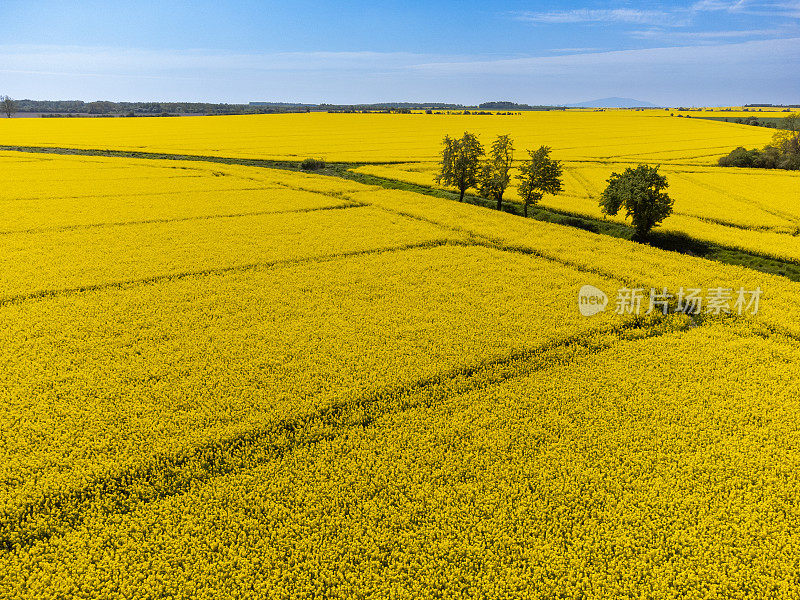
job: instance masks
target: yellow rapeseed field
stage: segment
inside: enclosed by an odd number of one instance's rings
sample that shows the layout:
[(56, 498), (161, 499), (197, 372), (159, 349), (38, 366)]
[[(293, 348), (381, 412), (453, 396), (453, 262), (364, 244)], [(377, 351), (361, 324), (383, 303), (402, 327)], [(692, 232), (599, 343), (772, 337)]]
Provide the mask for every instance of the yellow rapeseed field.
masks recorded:
[[(105, 149), (226, 157), (299, 160), (312, 156), (334, 161), (396, 162), (359, 167), (357, 171), (432, 186), (436, 168), (435, 162), (443, 135), (459, 135), (466, 130), (476, 133), (486, 145), (496, 134), (511, 133), (520, 158), (524, 150), (544, 144), (553, 147), (553, 157), (566, 162), (565, 192), (557, 197), (546, 196), (542, 204), (558, 210), (595, 217), (600, 216), (597, 200), (610, 174), (640, 161), (661, 165), (670, 182), (670, 193), (676, 200), (676, 213), (664, 224), (665, 229), (721, 245), (791, 261), (800, 261), (800, 248), (795, 235), (800, 227), (797, 173), (714, 168), (717, 159), (737, 146), (760, 147), (771, 141), (772, 129), (706, 120), (698, 117), (784, 116), (784, 111), (724, 111), (710, 110), (685, 112), (693, 118), (677, 118), (681, 111), (578, 110), (500, 115), (420, 114), (335, 114), (323, 113), (148, 119), (101, 118), (87, 119), (22, 119), (0, 123), (3, 144), (11, 145)], [(194, 182), (202, 190), (230, 188), (228, 179), (212, 184), (198, 177)], [(133, 193), (138, 185), (147, 186), (149, 179), (135, 178), (127, 184)], [(115, 186), (112, 178), (98, 182), (98, 194), (103, 195), (103, 185)], [(59, 184), (64, 196), (69, 195), (69, 182)], [(35, 181), (22, 194), (37, 194)], [(513, 185), (507, 197), (517, 199)], [(187, 165), (185, 177), (194, 172)], [(185, 180), (181, 189), (191, 188)]]
[[(797, 237), (800, 226), (800, 173), (791, 171), (718, 167), (664, 163), (659, 171), (668, 178), (670, 195), (675, 201), (674, 213), (663, 224), (664, 230), (686, 234), (694, 238), (734, 248), (800, 263), (800, 242)], [(634, 163), (584, 161), (569, 162), (565, 164), (564, 192), (556, 196), (546, 195), (541, 202), (542, 206), (573, 214), (602, 218), (598, 201), (611, 172), (621, 172)], [(384, 165), (369, 165), (356, 168), (357, 172), (429, 186), (436, 184), (437, 163), (429, 161)], [(520, 201), (513, 182), (507, 196), (510, 201)], [(624, 214), (612, 218), (620, 222), (625, 221)]]
[[(800, 454), (797, 450), (800, 347), (800, 286), (784, 278), (429, 196), (318, 175), (196, 161), (149, 160), (0, 152), (0, 522), (0, 598), (368, 598), (740, 598), (797, 596)], [(790, 199), (792, 180), (776, 179), (778, 200), (759, 194), (759, 182), (734, 169), (737, 186), (719, 182), (701, 161), (728, 145), (764, 143), (761, 129), (669, 117), (657, 111), (573, 112), (516, 116), (378, 115), (293, 115), (199, 119), (50, 119), (2, 122), (6, 143), (226, 155), (406, 161), (386, 168), (425, 179), (443, 131), (477, 130), (485, 136), (516, 122), (520, 143), (544, 143), (557, 134), (570, 161), (564, 203), (591, 201), (607, 158), (622, 162), (660, 154), (646, 138), (657, 133), (685, 158), (665, 166), (675, 183), (677, 219), (757, 236), (789, 237), (798, 211)], [(578, 293), (588, 284), (615, 296), (617, 289), (760, 289), (763, 294), (756, 314), (622, 315), (609, 310), (588, 319), (578, 311)], [(581, 130), (605, 132), (619, 156), (604, 157), (573, 139)], [(701, 189), (709, 195), (704, 205), (687, 200)]]
[[(691, 111), (692, 118), (677, 118), (681, 111), (575, 110), (504, 115), (410, 114), (332, 114), (326, 113), (145, 119), (105, 118), (81, 119), (29, 119), (0, 121), (2, 144), (11, 145), (106, 149), (225, 157), (299, 160), (315, 156), (332, 161), (400, 162), (359, 167), (357, 171), (432, 186), (441, 139), (445, 135), (460, 135), (466, 130), (476, 133), (486, 145), (498, 134), (510, 133), (520, 158), (525, 150), (544, 144), (553, 147), (553, 157), (566, 162), (565, 193), (556, 197), (546, 196), (542, 204), (558, 210), (595, 217), (600, 216), (597, 200), (610, 174), (638, 162), (661, 164), (676, 202), (675, 214), (664, 224), (666, 230), (686, 234), (697, 239), (785, 260), (800, 261), (800, 246), (795, 235), (800, 226), (798, 174), (747, 169), (721, 169), (713, 167), (717, 159), (737, 146), (760, 147), (770, 141), (773, 129), (706, 120), (698, 117), (784, 116), (784, 111)], [(167, 177), (168, 167), (148, 167), (166, 173), (159, 179), (165, 194), (178, 176), (187, 177), (198, 172), (189, 164), (182, 169), (173, 166), (173, 176)], [(200, 177), (193, 177), (198, 190), (230, 190), (230, 178), (212, 183)], [(128, 172), (128, 188), (133, 194), (140, 185), (146, 190), (151, 178), (135, 177)], [(104, 195), (117, 184), (112, 177), (97, 182), (97, 195)], [(47, 195), (28, 182), (20, 197)], [(62, 196), (70, 196), (68, 180), (58, 186)], [(192, 184), (183, 180), (181, 190), (188, 191)], [(512, 186), (508, 198), (518, 198)]]
[(307, 157), (320, 157), (327, 160), (374, 162), (435, 160), (444, 134), (460, 135), (466, 130), (477, 133), (486, 143), (498, 134), (511, 133), (518, 148), (535, 148), (543, 144), (552, 146), (557, 157), (568, 160), (652, 161), (705, 164), (739, 145), (750, 147), (762, 146), (770, 140), (772, 129), (690, 118), (678, 118), (663, 110), (637, 111), (600, 111), (529, 112), (513, 115), (340, 114), (314, 113), (269, 115), (159, 118), (25, 119), (0, 122), (0, 144), (11, 145), (103, 149), (233, 157), (301, 160)]

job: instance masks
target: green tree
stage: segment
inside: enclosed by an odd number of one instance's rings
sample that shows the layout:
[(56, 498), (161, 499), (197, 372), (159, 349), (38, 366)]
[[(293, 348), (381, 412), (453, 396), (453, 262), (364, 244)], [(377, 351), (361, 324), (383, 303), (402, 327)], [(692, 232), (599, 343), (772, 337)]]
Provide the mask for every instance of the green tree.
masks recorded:
[(542, 198), (545, 193), (556, 194), (563, 190), (561, 177), (563, 173), (563, 167), (560, 161), (550, 158), (551, 147), (541, 146), (537, 151), (527, 151), (530, 158), (522, 163), (520, 167), (520, 172), (517, 177), (520, 181), (518, 191), (523, 201), (525, 218), (528, 216), (528, 208), (530, 204), (537, 204)]
[(480, 164), (480, 158), (485, 152), (476, 135), (466, 131), (461, 139), (456, 139), (446, 136), (443, 140), (443, 145), (440, 171), (435, 178), (436, 182), (445, 185), (454, 187), (460, 191), (459, 201), (463, 201), (466, 190), (477, 185), (477, 180)]
[[(89, 114), (107, 114), (113, 112), (117, 106), (113, 102), (107, 101), (94, 101), (87, 104)], [(159, 110), (154, 110), (155, 113), (163, 112), (160, 105), (156, 105)]]
[(7, 116), (9, 119), (17, 110), (16, 105), (12, 98), (8, 96), (2, 96), (0, 99), (0, 105), (2, 106), (2, 110)]
[(643, 241), (652, 228), (657, 225), (671, 214), (673, 209), (673, 201), (663, 190), (669, 186), (666, 177), (658, 174), (658, 168), (640, 164), (634, 169), (629, 167), (621, 174), (613, 173), (608, 180), (608, 185), (601, 197), (600, 206), (603, 214), (615, 216), (622, 207), (626, 210), (626, 217), (631, 217), (635, 232), (634, 239)]
[(773, 136), (772, 144), (765, 146), (762, 150), (754, 149), (748, 150), (743, 147), (736, 148), (727, 155), (719, 159), (718, 164), (725, 167), (731, 166), (775, 169), (800, 170), (800, 113), (793, 113), (786, 116)]
[(780, 128), (773, 136), (773, 144), (784, 154), (791, 154), (796, 155), (800, 154), (800, 111), (786, 116), (781, 123)]
[(485, 197), (496, 200), (498, 210), (502, 210), (502, 203), (503, 195), (510, 182), (510, 171), (513, 160), (513, 143), (509, 135), (499, 135), (493, 143), (487, 159), (483, 162), (479, 176), (479, 191)]

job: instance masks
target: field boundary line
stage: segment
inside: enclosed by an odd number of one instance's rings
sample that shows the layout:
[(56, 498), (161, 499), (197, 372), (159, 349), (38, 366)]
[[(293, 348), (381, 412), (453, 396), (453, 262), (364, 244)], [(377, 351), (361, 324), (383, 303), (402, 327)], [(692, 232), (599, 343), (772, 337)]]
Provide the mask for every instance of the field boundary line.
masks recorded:
[[(10, 145), (0, 145), (0, 151), (8, 151), (49, 154), (133, 158), (164, 160), (213, 162), (223, 164), (233, 164), (247, 166), (254, 166), (269, 167), (278, 164), (299, 166), (301, 160), (294, 161), (289, 160), (254, 158), (242, 158), (207, 155), (177, 154), (176, 153), (90, 148), (79, 148), (36, 146)], [(375, 165), (402, 164), (409, 162), (404, 160), (392, 160), (388, 161), (373, 161), (337, 162), (332, 164), (360, 165), (358, 166)]]
[(349, 251), (323, 255), (258, 262), (167, 274), (155, 275), (150, 277), (59, 289), (40, 290), (33, 292), (0, 297), (0, 307), (8, 305), (16, 305), (31, 301), (113, 289), (124, 289), (175, 280), (197, 277), (220, 275), (264, 269), (280, 268), (302, 264), (321, 263), (365, 255), (407, 251), (409, 250), (435, 248), (449, 245), (458, 246), (474, 246), (472, 242), (446, 238), (439, 238), (428, 241), (401, 245)]
[(153, 224), (159, 224), (246, 217), (289, 214), (296, 214), (332, 210), (340, 210), (373, 206), (363, 202), (343, 199), (341, 204), (325, 206), (273, 211), (256, 211), (240, 213), (202, 215), (187, 217), (139, 220), (133, 221), (108, 222), (35, 228), (20, 230), (12, 230), (0, 231), (0, 236), (5, 236), (19, 234), (31, 234), (53, 232), (58, 232), (88, 229), (120, 227)]
[(712, 184), (704, 181), (697, 181), (683, 173), (675, 173), (675, 175), (682, 179), (707, 190), (715, 192), (739, 202), (753, 206), (766, 213), (793, 223), (795, 226), (800, 225), (800, 216), (767, 207), (757, 201), (751, 200), (744, 196), (730, 192)]
[(793, 227), (787, 226), (783, 227), (777, 226), (749, 226), (735, 223), (711, 217), (700, 216), (679, 211), (672, 213), (686, 218), (695, 220), (733, 229), (753, 232), (758, 233), (770, 233), (778, 235), (786, 235), (792, 237), (800, 236), (800, 227)]
[(688, 330), (690, 326), (688, 320), (680, 327), (661, 327), (663, 319), (632, 318), (622, 323), (566, 336), (473, 365), (459, 367), (412, 382), (375, 390), (357, 397), (343, 397), (308, 413), (275, 421), (263, 427), (247, 429), (226, 439), (210, 441), (177, 455), (157, 455), (134, 467), (103, 475), (78, 489), (49, 491), (36, 496), (0, 515), (0, 547), (7, 551), (34, 546), (39, 542), (81, 526), (89, 517), (127, 514), (150, 503), (184, 493), (198, 483), (277, 460), (299, 448), (338, 437), (355, 427), (368, 427), (382, 417), (420, 406), (431, 406), (452, 395), (472, 391), (540, 371), (551, 365), (580, 360), (623, 341), (655, 337)]
[[(800, 259), (793, 260), (707, 241), (684, 234), (677, 235), (673, 232), (655, 231), (650, 236), (649, 245), (671, 252), (699, 257), (716, 262), (744, 267), (759, 272), (782, 276), (795, 282), (800, 281)], [(282, 161), (263, 159), (245, 159), (214, 157), (194, 155), (179, 155), (113, 150), (93, 150), (50, 147), (0, 145), (0, 151), (9, 151), (57, 154), (169, 160), (187, 160), (258, 167), (301, 172), (300, 161)], [(361, 166), (403, 164), (410, 161), (376, 161), (372, 162), (344, 162), (328, 163), (326, 170), (309, 173), (354, 181), (361, 184), (379, 186), (389, 189), (399, 189), (450, 200), (454, 200), (457, 194), (431, 186), (410, 183), (378, 176), (359, 173), (352, 170)], [(531, 217), (536, 220), (543, 221), (630, 241), (634, 229), (629, 225), (537, 205)], [(490, 201), (468, 193), (464, 198), (465, 203), (490, 208)], [(507, 202), (503, 212), (518, 216), (521, 209), (515, 203)], [(585, 162), (604, 162), (603, 159), (586, 159)], [(679, 163), (662, 163), (669, 167)], [(584, 162), (580, 159), (567, 162)]]

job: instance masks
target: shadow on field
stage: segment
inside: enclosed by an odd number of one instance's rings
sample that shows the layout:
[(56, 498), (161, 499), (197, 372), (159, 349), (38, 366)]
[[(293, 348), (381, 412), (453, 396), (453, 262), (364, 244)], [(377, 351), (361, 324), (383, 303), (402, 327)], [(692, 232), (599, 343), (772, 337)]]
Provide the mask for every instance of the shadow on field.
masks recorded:
[[(536, 220), (575, 228), (600, 235), (606, 235), (652, 246), (665, 250), (703, 258), (727, 264), (741, 266), (765, 273), (783, 276), (793, 281), (800, 281), (800, 263), (780, 259), (749, 251), (718, 245), (693, 238), (687, 234), (660, 230), (651, 231), (646, 241), (635, 240), (633, 228), (624, 224), (538, 206), (530, 206), (528, 217)], [(0, 150), (31, 152), (171, 160), (200, 161), (297, 171), (302, 171), (300, 161), (281, 161), (262, 159), (251, 159), (112, 150), (21, 146), (0, 146)], [(365, 184), (406, 191), (457, 201), (459, 196), (455, 193), (430, 186), (409, 183), (353, 171), (357, 167), (372, 164), (396, 164), (403, 161), (362, 162), (358, 163), (325, 163), (321, 161), (321, 166), (312, 173), (356, 181)], [(495, 210), (495, 202), (471, 194), (466, 194), (463, 202)], [(503, 213), (523, 217), (523, 207), (515, 202), (504, 202)]]

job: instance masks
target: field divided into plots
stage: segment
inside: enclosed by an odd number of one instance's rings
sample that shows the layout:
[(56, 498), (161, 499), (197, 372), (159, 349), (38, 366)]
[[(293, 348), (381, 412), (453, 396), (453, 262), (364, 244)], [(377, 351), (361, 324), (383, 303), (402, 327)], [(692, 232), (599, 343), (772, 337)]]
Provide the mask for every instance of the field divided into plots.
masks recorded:
[[(791, 262), (800, 262), (800, 173), (790, 171), (732, 168), (666, 163), (661, 165), (660, 172), (668, 178), (669, 186), (667, 191), (675, 201), (674, 213), (662, 225), (664, 231), (686, 235), (694, 239)], [(567, 162), (565, 163), (564, 192), (556, 196), (546, 195), (541, 203), (542, 207), (591, 218), (603, 218), (599, 205), (599, 199), (610, 175), (636, 164), (631, 162)], [(387, 165), (368, 165), (355, 168), (355, 172), (427, 186), (435, 186), (436, 162), (416, 162)], [(506, 198), (513, 202), (520, 202), (513, 181)], [(611, 220), (625, 222), (624, 214), (620, 214)]]
[(301, 160), (310, 156), (341, 162), (431, 161), (436, 159), (444, 135), (461, 136), (465, 130), (476, 133), (486, 145), (499, 134), (511, 134), (518, 148), (537, 148), (542, 144), (553, 146), (556, 157), (572, 161), (635, 161), (710, 165), (737, 146), (759, 147), (769, 142), (773, 129), (698, 119), (678, 118), (663, 110), (638, 111), (618, 110), (600, 112), (581, 111), (528, 112), (513, 115), (339, 114), (326, 113), (178, 118), (15, 119), (2, 124), (0, 144), (4, 145), (126, 150), (142, 152), (285, 160)]
[[(644, 592), (651, 597), (740, 597), (795, 592), (800, 504), (798, 436), (800, 325), (796, 283), (780, 278), (437, 198), (320, 176), (210, 163), (4, 153), (1, 160), (0, 301), (0, 598), (108, 598), (415, 597), (610, 597)], [(588, 283), (613, 294), (620, 287), (762, 288), (760, 313), (746, 317), (624, 317), (608, 312), (587, 320), (577, 311), (577, 291)]]
[[(298, 161), (311, 156), (336, 162), (374, 163), (355, 167), (357, 172), (432, 186), (441, 139), (446, 135), (460, 136), (465, 131), (475, 132), (486, 146), (496, 135), (508, 133), (514, 139), (517, 159), (525, 157), (524, 150), (546, 145), (553, 147), (553, 157), (566, 162), (565, 193), (544, 198), (542, 206), (574, 214), (599, 218), (598, 198), (610, 174), (641, 162), (662, 165), (661, 170), (668, 177), (677, 212), (664, 223), (665, 231), (689, 236), (696, 240), (785, 261), (800, 262), (800, 247), (797, 234), (800, 229), (800, 179), (796, 172), (716, 168), (716, 160), (738, 146), (761, 147), (770, 142), (774, 129), (695, 118), (679, 118), (676, 111), (574, 110), (510, 115), (342, 114), (317, 113), (276, 115), (141, 119), (106, 118), (90, 119), (15, 119), (1, 125), (2, 145), (175, 154), (240, 159)], [(777, 114), (765, 112), (698, 112), (685, 114), (730, 116)], [(513, 186), (507, 196), (513, 201), (517, 196)], [(206, 191), (205, 182), (196, 178), (195, 183)], [(36, 193), (35, 182), (24, 193)], [(246, 206), (247, 189), (240, 194)], [(128, 182), (134, 194), (136, 182)]]

